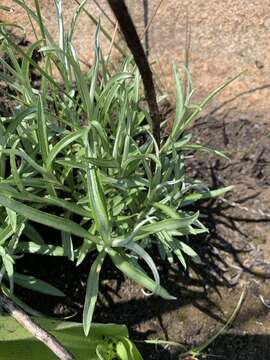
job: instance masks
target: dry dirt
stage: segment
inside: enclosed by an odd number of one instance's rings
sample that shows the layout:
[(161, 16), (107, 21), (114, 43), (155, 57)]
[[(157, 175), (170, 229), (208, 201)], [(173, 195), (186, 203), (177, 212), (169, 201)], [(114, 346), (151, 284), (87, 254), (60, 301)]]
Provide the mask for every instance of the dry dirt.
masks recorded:
[[(243, 71), (247, 71), (241, 78), (227, 89), (215, 102), (215, 106), (222, 105), (226, 100), (226, 105), (219, 109), (219, 113), (226, 113), (227, 118), (233, 119), (243, 116), (256, 121), (263, 120), (267, 111), (269, 90), (270, 66), (269, 34), (270, 30), (270, 1), (252, 0), (221, 0), (163, 0), (149, 30), (150, 59), (155, 63), (156, 72), (161, 83), (173, 97), (173, 83), (171, 73), (171, 67), (174, 62), (180, 67), (184, 60), (187, 16), (188, 13), (191, 43), (189, 54), (189, 67), (194, 80), (194, 86), (197, 90), (197, 98), (204, 96), (212, 89), (220, 84), (226, 79)], [(83, 63), (90, 65), (93, 57), (93, 45), (95, 30), (95, 26), (89, 19), (85, 13), (82, 13), (74, 39), (75, 46)], [(127, 3), (138, 29), (139, 34), (143, 34), (144, 26), (144, 14), (150, 21), (161, 0), (128, 0)], [(100, 16), (102, 25), (112, 36), (114, 19), (110, 13), (106, 0), (88, 0), (85, 7), (97, 20)], [(11, 6), (15, 10), (10, 14), (2, 11), (0, 19), (18, 22), (25, 30), (28, 38), (34, 39), (28, 19), (24, 12), (11, 0), (0, 0), (0, 4)], [(52, 33), (57, 36), (54, 0), (39, 0), (45, 24)], [(62, 0), (66, 27), (70, 22), (77, 4), (75, 0)], [(102, 35), (101, 42), (106, 54), (110, 43)], [(26, 0), (27, 4), (32, 5), (34, 0)], [(119, 55), (115, 50), (114, 54), (115, 58)], [(104, 13), (110, 18), (109, 22)]]

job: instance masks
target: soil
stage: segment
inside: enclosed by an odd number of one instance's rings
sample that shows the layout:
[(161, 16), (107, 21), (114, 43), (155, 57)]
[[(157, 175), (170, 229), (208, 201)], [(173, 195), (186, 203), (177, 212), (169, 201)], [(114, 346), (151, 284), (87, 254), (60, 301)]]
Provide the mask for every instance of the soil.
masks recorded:
[[(149, 44), (149, 55), (158, 79), (159, 86), (166, 89), (173, 99), (174, 95), (174, 83), (172, 75), (172, 64), (176, 64), (180, 71), (185, 58), (186, 30), (188, 26), (190, 35), (189, 56), (189, 65), (197, 96), (205, 96), (214, 88), (220, 85), (226, 79), (242, 72), (247, 71), (240, 79), (227, 88), (215, 102), (220, 103), (242, 93), (246, 94), (233, 103), (233, 108), (229, 105), (231, 118), (236, 117), (241, 113), (248, 117), (253, 112), (264, 116), (268, 108), (270, 67), (269, 34), (270, 27), (269, 12), (269, 1), (255, 0), (181, 0), (125, 0), (130, 11), (140, 35), (144, 33), (144, 23), (151, 21), (151, 25), (143, 40)], [(94, 53), (93, 48), (96, 26), (85, 13), (81, 13), (77, 28), (74, 34), (74, 46), (85, 70), (91, 65)], [(35, 36), (25, 11), (12, 0), (1, 0), (4, 5), (12, 7), (13, 11), (9, 12), (0, 11), (0, 19), (21, 25), (27, 35), (28, 40), (35, 41)], [(86, 1), (86, 10), (97, 19), (101, 18), (101, 23), (109, 34), (113, 34), (115, 19), (112, 15), (106, 0)], [(54, 0), (39, 0), (44, 23), (49, 30), (54, 39), (58, 39), (57, 22)], [(75, 0), (63, 0), (62, 5), (66, 31), (78, 4)], [(110, 42), (101, 34), (100, 39), (105, 56), (110, 48)], [(25, 0), (25, 4), (34, 9), (34, 0)], [(119, 56), (118, 50), (113, 50), (113, 59)], [(22, 37), (22, 31), (18, 29), (17, 33)]]

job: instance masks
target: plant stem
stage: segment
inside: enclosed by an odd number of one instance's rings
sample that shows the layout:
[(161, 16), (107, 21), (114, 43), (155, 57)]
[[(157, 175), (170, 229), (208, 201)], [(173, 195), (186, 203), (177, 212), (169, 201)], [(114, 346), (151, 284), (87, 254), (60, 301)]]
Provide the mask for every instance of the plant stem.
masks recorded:
[(37, 339), (45, 344), (59, 359), (64, 360), (75, 360), (72, 354), (63, 347), (54, 336), (51, 335), (34, 322), (23, 310), (18, 307), (6, 296), (0, 291), (0, 306), (18, 322), (23, 327)]
[(155, 89), (154, 85), (152, 72), (148, 61), (142, 46), (138, 35), (133, 22), (130, 16), (127, 8), (125, 4), (124, 0), (107, 0), (112, 10), (118, 21), (121, 30), (124, 35), (125, 39), (130, 50), (134, 58), (134, 60), (140, 72), (143, 81), (146, 99), (148, 103), (150, 114), (152, 121), (152, 127), (153, 135), (159, 147), (160, 147), (160, 126), (161, 118), (157, 103)]

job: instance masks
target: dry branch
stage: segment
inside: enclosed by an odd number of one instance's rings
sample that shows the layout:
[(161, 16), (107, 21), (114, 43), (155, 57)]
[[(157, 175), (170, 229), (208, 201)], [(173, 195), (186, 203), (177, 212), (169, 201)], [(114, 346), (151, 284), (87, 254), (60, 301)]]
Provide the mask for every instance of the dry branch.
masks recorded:
[(152, 121), (153, 135), (159, 147), (160, 147), (160, 126), (161, 118), (157, 103), (155, 89), (154, 85), (152, 72), (151, 70), (140, 40), (134, 25), (124, 1), (125, 0), (107, 0), (114, 14), (118, 21), (121, 30), (124, 36), (128, 46), (134, 58), (134, 60), (139, 70), (144, 84), (145, 96), (149, 106), (150, 114)]
[(59, 359), (64, 360), (75, 360), (72, 354), (63, 347), (54, 336), (53, 336), (36, 324), (23, 310), (18, 307), (6, 296), (2, 293), (0, 293), (0, 306), (9, 314), (23, 327), (37, 339), (46, 345)]

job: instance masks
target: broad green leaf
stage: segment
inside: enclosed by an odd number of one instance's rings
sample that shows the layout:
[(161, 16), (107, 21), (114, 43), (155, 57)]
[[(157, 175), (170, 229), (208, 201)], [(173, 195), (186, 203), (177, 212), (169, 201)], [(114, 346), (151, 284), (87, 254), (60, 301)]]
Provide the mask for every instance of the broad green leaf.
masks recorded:
[(117, 342), (116, 348), (116, 352), (120, 360), (143, 360), (143, 359), (139, 352), (133, 343), (127, 338), (123, 338)]
[[(141, 360), (140, 355), (134, 344), (126, 344), (126, 339), (128, 339), (128, 333), (127, 329), (124, 325), (104, 324), (92, 324), (88, 338), (84, 334), (82, 324), (42, 318), (33, 318), (37, 323), (57, 338), (63, 346), (67, 348), (74, 356), (78, 360), (99, 360), (96, 350), (98, 346), (107, 348), (110, 343), (116, 349), (118, 349), (120, 360)], [(9, 360), (16, 359), (20, 353), (20, 360), (28, 360), (32, 359), (47, 360), (54, 360), (55, 357), (45, 345), (35, 339), (10, 316), (0, 316), (0, 356), (1, 360)], [(126, 359), (120, 357), (123, 353), (121, 347), (117, 346), (118, 342), (123, 342), (124, 346), (128, 346), (129, 352), (134, 357)], [(107, 357), (105, 360), (113, 360), (115, 359)]]

